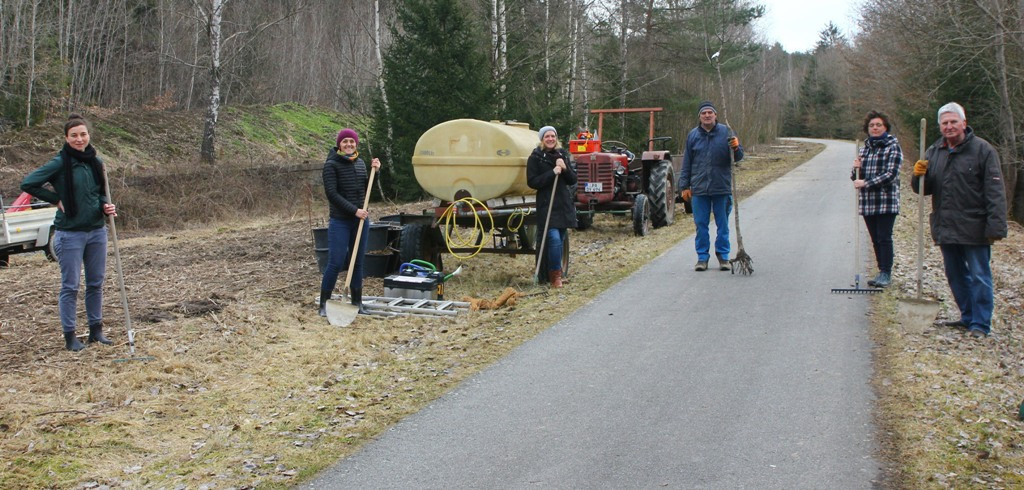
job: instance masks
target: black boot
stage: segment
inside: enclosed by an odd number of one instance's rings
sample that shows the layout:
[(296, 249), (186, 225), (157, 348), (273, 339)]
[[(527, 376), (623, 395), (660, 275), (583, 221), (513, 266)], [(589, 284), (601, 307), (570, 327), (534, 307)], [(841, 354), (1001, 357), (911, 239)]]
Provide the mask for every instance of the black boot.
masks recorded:
[(86, 347), (85, 344), (81, 343), (76, 336), (74, 331), (69, 332), (63, 332), (64, 337), (66, 345), (66, 349), (70, 351), (77, 352), (82, 350)]
[(90, 331), (87, 342), (91, 343), (94, 342), (98, 342), (105, 345), (111, 345), (113, 341), (111, 341), (104, 336), (102, 330), (103, 326), (102, 322), (95, 324), (89, 325), (89, 331)]
[(323, 317), (327, 317), (326, 310), (326, 302), (331, 296), (331, 291), (322, 290), (320, 294), (319, 307), (319, 316)]
[(358, 306), (358, 314), (365, 315), (369, 315), (369, 312), (362, 303), (362, 288), (351, 288), (351, 304)]

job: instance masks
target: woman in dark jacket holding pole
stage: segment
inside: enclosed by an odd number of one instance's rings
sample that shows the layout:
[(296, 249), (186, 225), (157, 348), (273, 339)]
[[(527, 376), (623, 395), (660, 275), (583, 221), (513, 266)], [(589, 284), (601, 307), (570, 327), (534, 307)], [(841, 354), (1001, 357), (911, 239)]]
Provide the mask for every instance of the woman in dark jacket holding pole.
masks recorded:
[[(66, 349), (77, 352), (85, 348), (76, 335), (77, 299), (83, 265), (86, 285), (85, 304), (89, 330), (88, 342), (113, 343), (103, 335), (102, 288), (105, 277), (107, 242), (106, 216), (116, 216), (116, 209), (105, 193), (103, 164), (91, 143), (87, 122), (80, 115), (72, 114), (64, 125), (65, 143), (59, 154), (43, 166), (26, 176), (21, 185), (21, 189), (39, 199), (57, 205), (54, 226), (53, 247), (61, 272), (61, 285), (58, 303), (58, 308)], [(43, 186), (48, 183), (52, 190)]]
[[(326, 316), (326, 302), (331, 296), (336, 285), (339, 273), (348, 266), (348, 254), (354, 249), (357, 232), (362, 219), (363, 229), (351, 280), (351, 302), (362, 310), (361, 302), (362, 296), (363, 262), (369, 231), (369, 212), (361, 207), (365, 199), (368, 182), (368, 172), (364, 162), (357, 153), (358, 135), (353, 129), (345, 128), (338, 133), (336, 147), (330, 150), (322, 171), (322, 178), (330, 209), (330, 218), (328, 226), (328, 259), (322, 279), (319, 303), (319, 316)], [(380, 169), (380, 160), (373, 158), (371, 164), (376, 169)]]
[(538, 248), (538, 259), (541, 263), (538, 281), (548, 280), (553, 288), (562, 288), (562, 265), (563, 245), (567, 238), (567, 229), (577, 227), (576, 210), (572, 191), (577, 183), (577, 176), (574, 170), (569, 166), (570, 156), (561, 146), (555, 129), (549, 125), (539, 129), (540, 144), (532, 152), (527, 161), (527, 183), (530, 188), (537, 190), (536, 209), (538, 220), (538, 244), (543, 241), (545, 246)]
[(888, 117), (881, 112), (870, 111), (865, 118), (863, 128), (868, 137), (855, 160), (851, 178), (859, 194), (859, 212), (863, 217), (872, 241), (879, 273), (874, 279), (868, 281), (868, 285), (883, 288), (891, 285), (891, 275), (894, 259), (894, 252), (892, 236), (894, 224), (899, 211), (899, 170), (903, 160), (902, 150), (896, 138), (889, 133), (891, 127)]

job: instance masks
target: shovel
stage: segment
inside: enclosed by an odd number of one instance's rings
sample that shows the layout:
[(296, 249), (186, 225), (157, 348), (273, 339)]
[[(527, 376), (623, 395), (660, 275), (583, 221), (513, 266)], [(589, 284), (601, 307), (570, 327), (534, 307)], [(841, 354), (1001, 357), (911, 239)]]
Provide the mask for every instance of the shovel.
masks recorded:
[[(903, 326), (909, 331), (921, 332), (928, 325), (934, 322), (939, 310), (939, 305), (938, 301), (922, 299), (923, 252), (924, 228), (924, 191), (925, 179), (922, 175), (919, 180), (918, 211), (917, 255), (916, 268), (916, 298), (901, 298), (899, 302), (898, 315)], [(925, 157), (926, 119), (922, 118), (920, 124), (920, 159)]]
[[(350, 301), (346, 302), (328, 299), (325, 304), (326, 315), (330, 324), (334, 326), (346, 326), (352, 323), (356, 317), (359, 311), (359, 305), (352, 305)], [(344, 295), (350, 299), (350, 288), (352, 276), (356, 261), (358, 256), (365, 219), (360, 219), (346, 275), (346, 279), (344, 287)], [(376, 168), (371, 166), (365, 197), (362, 209), (367, 210), (372, 189), (373, 180), (375, 175)]]

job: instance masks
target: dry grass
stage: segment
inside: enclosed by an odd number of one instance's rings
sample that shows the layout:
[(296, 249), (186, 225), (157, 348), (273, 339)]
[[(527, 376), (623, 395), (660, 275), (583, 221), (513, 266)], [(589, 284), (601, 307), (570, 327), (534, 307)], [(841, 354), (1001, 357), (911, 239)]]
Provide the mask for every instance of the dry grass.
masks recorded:
[[(877, 420), (885, 436), (885, 455), (891, 462), (890, 486), (901, 488), (1021, 488), (1024, 484), (1024, 423), (1017, 418), (1024, 391), (1024, 322), (1024, 229), (1012, 222), (1010, 236), (993, 247), (993, 271), (996, 290), (996, 306), (991, 339), (973, 340), (964, 331), (936, 325), (919, 332), (900, 325), (896, 317), (899, 299), (916, 295), (916, 197), (905, 191), (901, 217), (897, 222), (896, 285), (875, 301), (873, 336), (878, 345), (875, 384), (880, 397)], [(942, 300), (942, 319), (957, 319), (959, 315), (943, 274), (941, 254), (931, 243), (926, 227), (926, 255), (923, 296)]]
[[(326, 324), (313, 307), (318, 281), (305, 212), (198, 229), (122, 238), (121, 250), (138, 345), (137, 354), (156, 357), (152, 362), (115, 362), (128, 355), (115, 280), (110, 276), (105, 288), (107, 330), (118, 346), (89, 348), (79, 353), (65, 352), (58, 332), (55, 293), (59, 271), (40, 255), (16, 256), (0, 276), (6, 289), (0, 335), (0, 488), (69, 488), (92, 482), (115, 487), (284, 487), (311, 476), (532, 337), (692, 232), (692, 220), (678, 213), (676, 223), (642, 239), (632, 236), (629, 220), (602, 214), (589, 231), (571, 233), (572, 273), (568, 287), (555, 291), (532, 285), (533, 257), (479, 256), (463, 263), (464, 272), (446, 285), (446, 297), (495, 297), (508, 285), (525, 292), (514, 307), (461, 314), (455, 319), (361, 318), (344, 330)], [(821, 148), (806, 144), (807, 152), (777, 156), (751, 151), (765, 158), (741, 170), (742, 194), (748, 194), (812, 156)], [(367, 294), (381, 294), (383, 281), (371, 278), (365, 285)], [(392, 214), (397, 208), (378, 209), (379, 215)], [(459, 265), (446, 258), (449, 271)]]

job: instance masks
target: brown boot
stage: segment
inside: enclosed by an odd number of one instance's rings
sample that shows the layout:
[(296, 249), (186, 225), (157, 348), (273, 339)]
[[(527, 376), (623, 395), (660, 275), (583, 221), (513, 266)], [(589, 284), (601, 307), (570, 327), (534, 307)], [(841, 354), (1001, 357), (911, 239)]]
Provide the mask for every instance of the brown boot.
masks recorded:
[(561, 278), (562, 274), (562, 270), (556, 270), (554, 271), (549, 271), (549, 281), (552, 288), (560, 288), (563, 286)]

